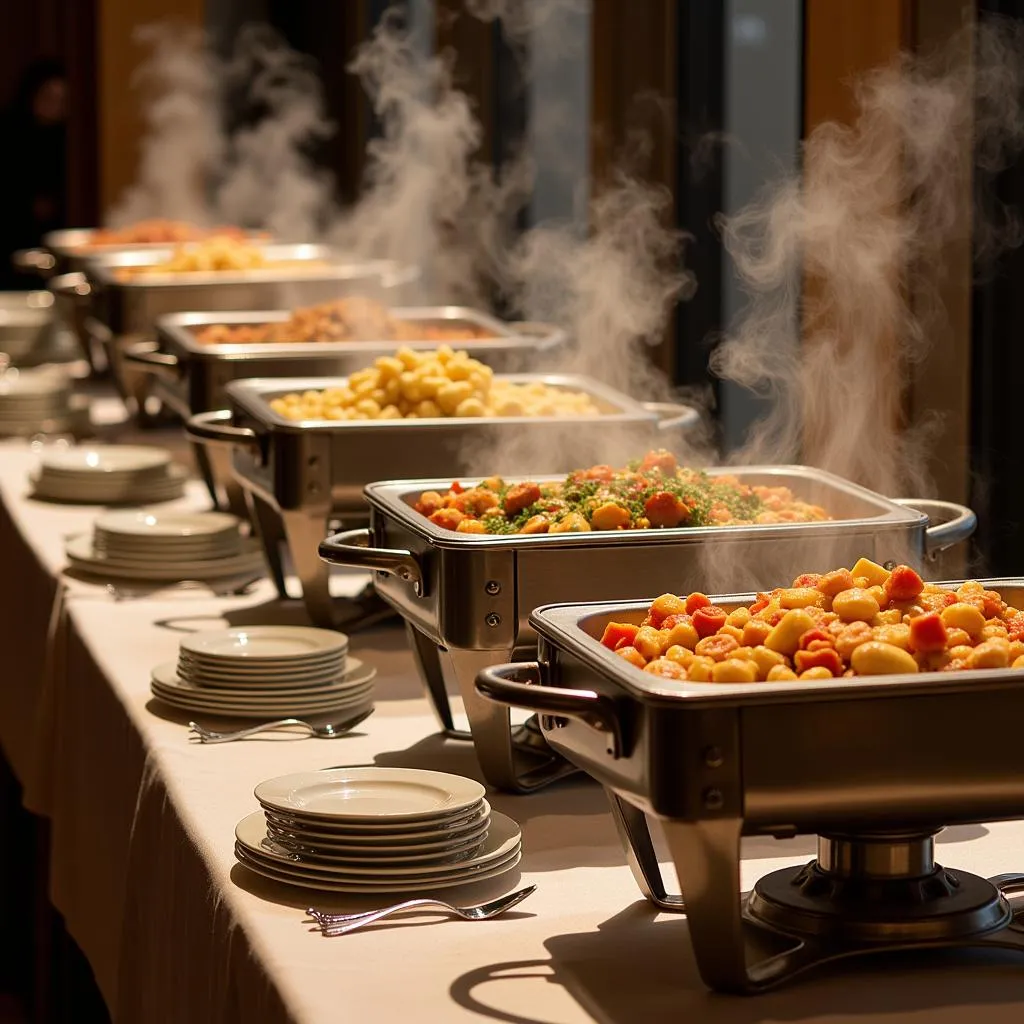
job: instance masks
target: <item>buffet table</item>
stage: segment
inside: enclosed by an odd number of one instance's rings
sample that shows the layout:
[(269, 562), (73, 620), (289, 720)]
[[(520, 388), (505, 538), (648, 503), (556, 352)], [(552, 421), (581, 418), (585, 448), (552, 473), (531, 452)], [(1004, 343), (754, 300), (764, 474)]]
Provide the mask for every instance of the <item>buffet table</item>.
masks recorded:
[[(653, 913), (634, 885), (599, 787), (581, 779), (525, 798), (492, 794), (492, 804), (522, 824), (524, 856), (519, 872), (450, 895), (467, 904), (533, 882), (538, 891), (512, 913), (490, 922), (466, 923), (428, 916), (393, 920), (349, 936), (323, 939), (303, 913), (309, 903), (333, 909), (363, 909), (382, 900), (317, 897), (262, 880), (234, 861), (234, 824), (257, 807), (252, 787), (273, 775), (332, 766), (369, 764), (426, 767), (478, 776), (470, 746), (438, 738), (400, 629), (383, 628), (351, 637), (352, 654), (378, 667), (377, 712), (352, 735), (329, 742), (281, 735), (205, 748), (189, 741), (184, 717), (160, 708), (148, 692), (151, 666), (174, 658), (182, 631), (246, 624), (301, 621), (298, 605), (281, 605), (266, 580), (246, 597), (214, 597), (203, 591), (169, 591), (117, 601), (99, 585), (62, 576), (64, 537), (89, 529), (97, 509), (45, 504), (29, 498), (27, 478), (36, 458), (23, 444), (0, 446), (0, 639), (4, 653), (0, 700), (0, 743), (33, 812), (50, 818), (52, 845), (49, 886), (52, 900), (89, 961), (115, 1021), (449, 1021), (486, 1019), (543, 1024), (589, 1021), (856, 1021), (960, 1022), (975, 1014), (987, 1022), (1018, 1022), (1024, 1013), (1024, 965), (1018, 957), (931, 954), (860, 963), (751, 1000), (712, 996), (697, 978), (683, 917)], [(982, 875), (1024, 868), (1024, 822), (951, 829), (939, 837), (939, 858)], [(744, 887), (768, 871), (811, 858), (813, 838), (758, 839), (745, 842)], [(205, 508), (205, 494), (192, 484), (183, 505)]]

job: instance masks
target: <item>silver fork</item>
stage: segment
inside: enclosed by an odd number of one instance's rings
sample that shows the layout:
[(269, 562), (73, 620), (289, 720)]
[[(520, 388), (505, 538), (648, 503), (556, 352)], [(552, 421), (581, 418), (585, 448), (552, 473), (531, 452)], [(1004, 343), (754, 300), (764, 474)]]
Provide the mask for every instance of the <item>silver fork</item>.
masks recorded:
[(378, 910), (354, 914), (330, 914), (310, 907), (306, 913), (318, 923), (323, 935), (330, 937), (345, 934), (394, 914), (412, 910), (427, 909), (441, 910), (463, 920), (476, 921), (497, 917), (523, 901), (536, 890), (535, 884), (486, 903), (464, 908), (459, 908), (439, 900), (424, 898), (411, 900)]
[(337, 738), (349, 732), (371, 715), (375, 709), (370, 708), (338, 723), (316, 726), (302, 720), (291, 718), (262, 723), (256, 726), (229, 732), (219, 732), (207, 729), (195, 722), (189, 722), (189, 732), (197, 737), (203, 744), (229, 742), (242, 739), (266, 731), (288, 726), (305, 728), (313, 738)]

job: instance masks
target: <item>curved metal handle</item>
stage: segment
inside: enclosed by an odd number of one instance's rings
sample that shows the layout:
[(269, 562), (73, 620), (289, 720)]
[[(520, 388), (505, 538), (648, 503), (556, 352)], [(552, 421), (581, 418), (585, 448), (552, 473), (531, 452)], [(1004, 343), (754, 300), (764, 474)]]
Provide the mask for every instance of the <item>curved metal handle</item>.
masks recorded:
[(977, 517), (971, 509), (957, 503), (934, 499), (898, 499), (891, 499), (902, 506), (916, 509), (928, 515), (930, 519), (939, 519), (938, 523), (927, 527), (925, 533), (925, 554), (930, 557), (936, 556), (941, 552), (970, 538), (975, 531), (977, 524)]
[(123, 350), (122, 357), (125, 362), (141, 369), (149, 375), (174, 382), (180, 381), (183, 375), (179, 359), (175, 354), (161, 352), (157, 344), (152, 342), (141, 342)]
[(657, 426), (659, 430), (692, 429), (700, 422), (700, 415), (697, 410), (690, 406), (679, 403), (646, 401), (641, 403), (642, 407), (647, 411), (656, 415), (659, 419)]
[(575, 718), (606, 735), (608, 742), (608, 753), (616, 759), (623, 755), (622, 731), (617, 704), (613, 698), (588, 690), (578, 690), (542, 685), (539, 662), (518, 662), (488, 667), (479, 672), (475, 681), (475, 688), (478, 694), (494, 702), (528, 710), (544, 715)]
[(45, 277), (50, 275), (56, 268), (56, 259), (54, 255), (45, 249), (37, 248), (31, 248), (15, 251), (12, 256), (12, 264), (16, 270), (26, 273), (34, 273)]
[(370, 530), (366, 528), (357, 528), (329, 536), (321, 542), (318, 549), (319, 557), (330, 564), (367, 569), (393, 575), (413, 584), (418, 597), (423, 591), (423, 576), (418, 560), (409, 550), (377, 548), (370, 545)]
[(48, 288), (57, 296), (84, 303), (92, 294), (92, 287), (85, 275), (79, 272), (59, 275), (48, 282)]
[(250, 428), (231, 426), (233, 415), (230, 410), (215, 410), (192, 415), (185, 424), (186, 435), (205, 444), (221, 444), (245, 449), (258, 456), (263, 456), (262, 447), (259, 436)]

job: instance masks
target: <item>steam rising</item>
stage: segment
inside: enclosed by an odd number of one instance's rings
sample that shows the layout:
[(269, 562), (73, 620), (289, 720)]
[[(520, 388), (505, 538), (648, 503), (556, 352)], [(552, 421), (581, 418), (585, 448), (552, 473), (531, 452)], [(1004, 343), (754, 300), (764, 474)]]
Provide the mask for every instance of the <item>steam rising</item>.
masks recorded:
[(136, 41), (151, 48), (149, 59), (134, 73), (131, 85), (142, 93), (145, 128), (136, 180), (105, 218), (109, 226), (117, 227), (157, 216), (203, 224), (210, 223), (212, 213), (206, 195), (207, 183), (224, 159), (225, 141), (220, 121), (217, 61), (205, 47), (201, 32), (152, 24), (136, 30)]
[[(308, 146), (334, 131), (324, 114), (321, 85), (311, 66), (267, 27), (249, 27), (238, 35), (230, 60), (218, 59), (201, 32), (159, 24), (138, 29), (136, 38), (150, 53), (133, 77), (133, 85), (140, 89), (145, 126), (137, 179), (105, 218), (112, 227), (154, 217), (184, 220), (203, 225), (226, 223), (269, 230), (282, 240), (315, 238), (332, 212), (333, 178), (316, 169), (306, 153)], [(230, 98), (244, 107), (251, 120), (234, 132), (228, 129), (226, 108)]]
[[(749, 463), (803, 460), (889, 494), (928, 494), (923, 466), (929, 423), (901, 423), (901, 399), (935, 331), (943, 329), (935, 288), (941, 279), (943, 246), (972, 234), (971, 186), (980, 187), (1024, 142), (1021, 96), (1024, 50), (1020, 31), (1001, 23), (963, 32), (939, 54), (923, 60), (906, 57), (865, 77), (856, 88), (857, 117), (851, 126), (823, 123), (805, 141), (803, 179), (783, 179), (760, 199), (723, 223), (725, 242), (751, 299), (740, 329), (717, 350), (714, 367), (721, 376), (774, 398), (774, 410), (756, 429), (739, 459)], [(976, 232), (986, 253), (1014, 239), (1003, 229)], [(790, 326), (800, 320), (803, 326), (803, 346), (795, 347)]]

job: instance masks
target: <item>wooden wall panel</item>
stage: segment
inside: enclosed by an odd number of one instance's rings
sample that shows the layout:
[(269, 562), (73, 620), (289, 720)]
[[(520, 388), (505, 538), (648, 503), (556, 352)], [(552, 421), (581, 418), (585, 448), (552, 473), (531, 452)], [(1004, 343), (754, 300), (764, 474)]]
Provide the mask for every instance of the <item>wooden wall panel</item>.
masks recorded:
[(131, 77), (146, 52), (134, 41), (133, 34), (138, 26), (167, 21), (200, 27), (204, 24), (204, 0), (98, 0), (97, 62), (98, 66), (98, 108), (100, 199), (101, 210), (110, 207), (134, 180), (139, 156), (138, 141), (143, 126), (137, 92), (131, 88)]
[[(631, 169), (650, 183), (668, 188), (675, 196), (677, 185), (678, 12), (677, 4), (669, 0), (646, 0), (642, 3), (625, 4), (599, 1), (592, 6), (592, 37), (591, 190), (595, 195), (619, 162), (636, 157), (638, 138), (650, 146), (649, 158)], [(652, 350), (652, 361), (671, 376), (674, 371), (676, 322), (674, 316), (660, 345)], [(665, 214), (673, 225), (677, 222), (678, 214), (674, 204)]]

